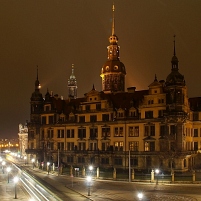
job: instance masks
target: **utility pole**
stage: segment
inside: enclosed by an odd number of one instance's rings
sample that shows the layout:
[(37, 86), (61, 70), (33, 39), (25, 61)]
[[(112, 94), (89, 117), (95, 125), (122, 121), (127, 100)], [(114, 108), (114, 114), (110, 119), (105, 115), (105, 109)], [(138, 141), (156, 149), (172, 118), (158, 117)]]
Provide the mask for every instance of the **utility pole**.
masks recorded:
[(129, 182), (131, 182), (131, 170), (130, 157), (130, 149), (129, 151)]

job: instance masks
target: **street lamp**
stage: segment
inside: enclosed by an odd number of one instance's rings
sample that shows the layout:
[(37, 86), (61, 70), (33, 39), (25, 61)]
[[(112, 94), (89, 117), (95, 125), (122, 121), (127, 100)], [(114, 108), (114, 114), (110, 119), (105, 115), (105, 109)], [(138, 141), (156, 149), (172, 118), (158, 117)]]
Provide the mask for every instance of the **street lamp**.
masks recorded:
[(160, 169), (156, 169), (155, 171), (157, 179), (156, 180), (156, 185), (158, 185), (158, 175), (160, 171), (158, 170)]
[(24, 156), (24, 162), (26, 166), (26, 164), (27, 156)]
[(50, 169), (49, 171), (50, 162), (47, 162), (47, 171), (49, 175), (49, 173)]
[(17, 199), (17, 184), (19, 180), (20, 179), (16, 176), (15, 178), (14, 176), (15, 189), (15, 197), (13, 198)]
[(91, 180), (92, 180), (91, 176), (87, 176), (86, 180), (87, 179), (88, 195), (89, 197), (91, 194), (90, 190), (91, 184)]
[(11, 167), (7, 167), (7, 170), (6, 168), (8, 175), (8, 184), (9, 182), (9, 172), (11, 171)]
[(2, 171), (4, 175), (4, 167), (6, 163), (5, 161), (2, 161)]
[(34, 170), (34, 165), (35, 159), (33, 157), (32, 160), (31, 159), (32, 162), (33, 168)]
[(140, 194), (139, 192), (137, 196), (139, 200), (142, 200), (143, 196), (143, 193), (140, 192)]
[(92, 177), (93, 166), (91, 164), (89, 167), (90, 174)]

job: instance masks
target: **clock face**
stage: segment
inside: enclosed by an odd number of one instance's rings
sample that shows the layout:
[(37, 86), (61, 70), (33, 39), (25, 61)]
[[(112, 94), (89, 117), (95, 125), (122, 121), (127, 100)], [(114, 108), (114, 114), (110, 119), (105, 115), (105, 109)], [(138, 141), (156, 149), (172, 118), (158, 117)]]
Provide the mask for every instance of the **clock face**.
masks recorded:
[(114, 70), (118, 70), (118, 66), (116, 64), (114, 67)]

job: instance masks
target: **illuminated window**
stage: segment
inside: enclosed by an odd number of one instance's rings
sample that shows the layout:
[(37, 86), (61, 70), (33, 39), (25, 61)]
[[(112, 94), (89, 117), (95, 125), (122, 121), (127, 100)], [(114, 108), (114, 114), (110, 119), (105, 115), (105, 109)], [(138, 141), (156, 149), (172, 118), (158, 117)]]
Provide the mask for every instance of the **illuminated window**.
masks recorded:
[(132, 151), (139, 151), (139, 142), (137, 141), (131, 141), (133, 142), (129, 142), (129, 150)]
[(129, 137), (139, 137), (139, 126), (134, 126), (136, 127), (129, 127)]
[(114, 142), (115, 151), (123, 151), (123, 142), (121, 141), (116, 141), (118, 142)]
[(114, 137), (123, 137), (123, 127), (115, 127), (114, 130), (115, 128), (114, 132), (115, 130), (114, 134)]

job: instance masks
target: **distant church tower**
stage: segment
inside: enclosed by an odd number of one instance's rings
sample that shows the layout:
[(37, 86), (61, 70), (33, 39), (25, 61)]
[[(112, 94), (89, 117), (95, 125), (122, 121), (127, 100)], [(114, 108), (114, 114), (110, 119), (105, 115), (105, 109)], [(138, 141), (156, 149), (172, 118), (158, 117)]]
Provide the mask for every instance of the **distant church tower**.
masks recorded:
[(76, 78), (74, 74), (74, 64), (72, 64), (72, 72), (70, 78), (69, 80), (68, 78), (68, 97), (74, 99), (78, 98), (77, 97), (77, 83)]
[(32, 123), (40, 123), (41, 119), (40, 121), (40, 114), (43, 109), (43, 97), (41, 93), (40, 92), (41, 85), (40, 84), (38, 77), (38, 68), (37, 71), (37, 77), (35, 83), (35, 91), (32, 93), (30, 101), (31, 111), (30, 118)]
[(179, 71), (178, 62), (179, 62), (177, 56), (176, 57), (175, 38), (174, 40), (174, 51), (173, 56), (171, 61), (172, 65), (171, 73), (167, 76), (165, 84), (166, 92), (167, 96), (166, 101), (166, 122), (172, 124), (172, 130), (170, 131), (172, 136), (173, 136), (176, 141), (176, 145), (174, 145), (174, 149), (178, 151), (184, 151), (185, 149), (184, 136), (185, 136), (184, 131), (184, 122), (185, 124), (187, 117), (188, 119), (188, 104), (187, 88), (184, 77)]
[(119, 50), (120, 48), (117, 43), (118, 43), (118, 38), (115, 33), (115, 22), (114, 13), (115, 9), (113, 4), (112, 11), (113, 11), (112, 28), (112, 34), (109, 38), (110, 45), (107, 47), (108, 51), (108, 59), (104, 65), (103, 66), (101, 71), (102, 85), (102, 91), (106, 93), (119, 92), (124, 92), (125, 88), (125, 80), (126, 70), (124, 64), (120, 61), (119, 56)]

